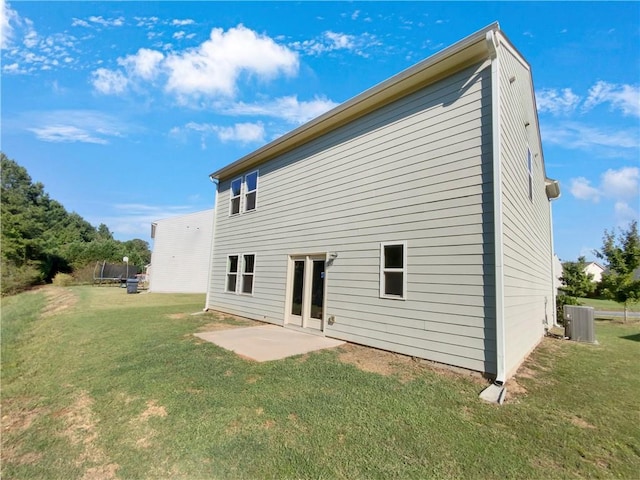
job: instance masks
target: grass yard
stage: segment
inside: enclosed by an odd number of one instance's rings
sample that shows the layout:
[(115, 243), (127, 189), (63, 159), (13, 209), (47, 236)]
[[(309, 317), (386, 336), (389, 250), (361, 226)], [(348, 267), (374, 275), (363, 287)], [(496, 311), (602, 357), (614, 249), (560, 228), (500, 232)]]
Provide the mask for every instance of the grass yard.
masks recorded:
[(639, 373), (640, 355), (640, 323), (597, 322), (598, 346), (547, 338), (508, 387), (513, 394), (502, 407), (483, 403), (477, 398), (485, 383), (476, 376), (459, 374), (397, 355), (351, 345), (268, 363), (251, 362), (191, 335), (198, 330), (244, 326), (251, 322), (211, 315), (189, 315), (202, 309), (204, 295), (126, 294), (123, 289), (90, 287), (50, 288), (2, 299), (2, 479), (135, 479), (139, 478), (204, 479), (270, 479), (581, 478), (637, 478), (640, 471)]
[[(585, 298), (579, 298), (578, 300), (581, 305), (592, 307), (597, 310), (610, 311), (624, 311), (624, 305), (619, 303), (612, 300), (603, 299)], [(629, 305), (629, 312), (640, 312), (640, 303), (634, 303)]]

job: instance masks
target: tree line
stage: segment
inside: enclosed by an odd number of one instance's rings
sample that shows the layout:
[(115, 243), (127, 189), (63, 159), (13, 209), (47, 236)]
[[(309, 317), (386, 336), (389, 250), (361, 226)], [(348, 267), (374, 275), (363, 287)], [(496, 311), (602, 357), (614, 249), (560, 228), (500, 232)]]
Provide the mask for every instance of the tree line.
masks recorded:
[(638, 221), (632, 221), (627, 229), (620, 229), (617, 235), (614, 230), (605, 230), (601, 249), (593, 251), (594, 255), (604, 264), (605, 270), (599, 283), (593, 283), (593, 276), (585, 271), (587, 264), (585, 256), (579, 257), (576, 262), (571, 261), (562, 263), (563, 268), (561, 293), (558, 297), (559, 308), (564, 304), (578, 304), (578, 298), (583, 297), (595, 296), (614, 300), (624, 305), (625, 319), (630, 304), (640, 301), (640, 236), (638, 232)]
[(1, 277), (3, 294), (13, 293), (34, 285), (51, 281), (57, 273), (78, 273), (84, 270), (91, 270), (96, 261), (121, 262), (123, 257), (127, 256), (130, 264), (142, 268), (150, 262), (151, 255), (148, 242), (138, 239), (123, 241), (115, 240), (107, 225), (101, 224), (96, 228), (75, 212), (68, 212), (63, 205), (49, 196), (41, 182), (33, 182), (26, 169), (7, 157), (4, 153), (0, 153), (1, 183), (0, 201), (1, 227)]

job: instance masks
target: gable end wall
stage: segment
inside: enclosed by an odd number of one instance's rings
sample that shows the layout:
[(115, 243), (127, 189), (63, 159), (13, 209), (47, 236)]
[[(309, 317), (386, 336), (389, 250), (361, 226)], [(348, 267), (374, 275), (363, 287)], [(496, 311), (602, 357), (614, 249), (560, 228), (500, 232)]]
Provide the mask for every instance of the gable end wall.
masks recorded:
[[(505, 337), (506, 349), (506, 372), (509, 377), (543, 337), (545, 323), (553, 324), (553, 290), (551, 228), (549, 204), (545, 191), (545, 174), (535, 113), (531, 98), (531, 74), (506, 47), (500, 51), (501, 141), (502, 182)], [(531, 150), (533, 166), (533, 202), (529, 197), (529, 179), (527, 163), (527, 147)]]

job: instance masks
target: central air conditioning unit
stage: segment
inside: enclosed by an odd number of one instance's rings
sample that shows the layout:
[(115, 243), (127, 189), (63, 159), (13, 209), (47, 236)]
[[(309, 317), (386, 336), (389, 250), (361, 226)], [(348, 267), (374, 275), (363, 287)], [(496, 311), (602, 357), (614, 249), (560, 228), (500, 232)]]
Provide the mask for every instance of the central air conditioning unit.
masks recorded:
[(593, 307), (576, 306), (564, 305), (564, 312), (565, 336), (579, 342), (592, 343), (596, 343), (595, 334), (594, 311)]

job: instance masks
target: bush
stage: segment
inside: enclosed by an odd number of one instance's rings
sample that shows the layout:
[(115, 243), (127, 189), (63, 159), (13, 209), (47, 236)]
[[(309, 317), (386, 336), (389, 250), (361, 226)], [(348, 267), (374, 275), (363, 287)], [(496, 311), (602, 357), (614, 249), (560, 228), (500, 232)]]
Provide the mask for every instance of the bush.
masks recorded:
[(17, 267), (14, 263), (8, 261), (3, 258), (1, 264), (1, 291), (2, 295), (11, 295), (29, 289), (31, 286), (42, 283), (43, 279), (38, 265), (32, 262)]
[(556, 298), (556, 310), (557, 318), (558, 322), (564, 324), (564, 305), (581, 305), (577, 298), (564, 294), (559, 294)]
[(72, 274), (76, 284), (81, 285), (92, 284), (94, 280), (95, 262), (92, 262), (81, 268), (75, 268)]
[(53, 279), (52, 281), (53, 285), (62, 287), (66, 287), (74, 284), (75, 282), (73, 276), (69, 274), (63, 273), (57, 273)]

